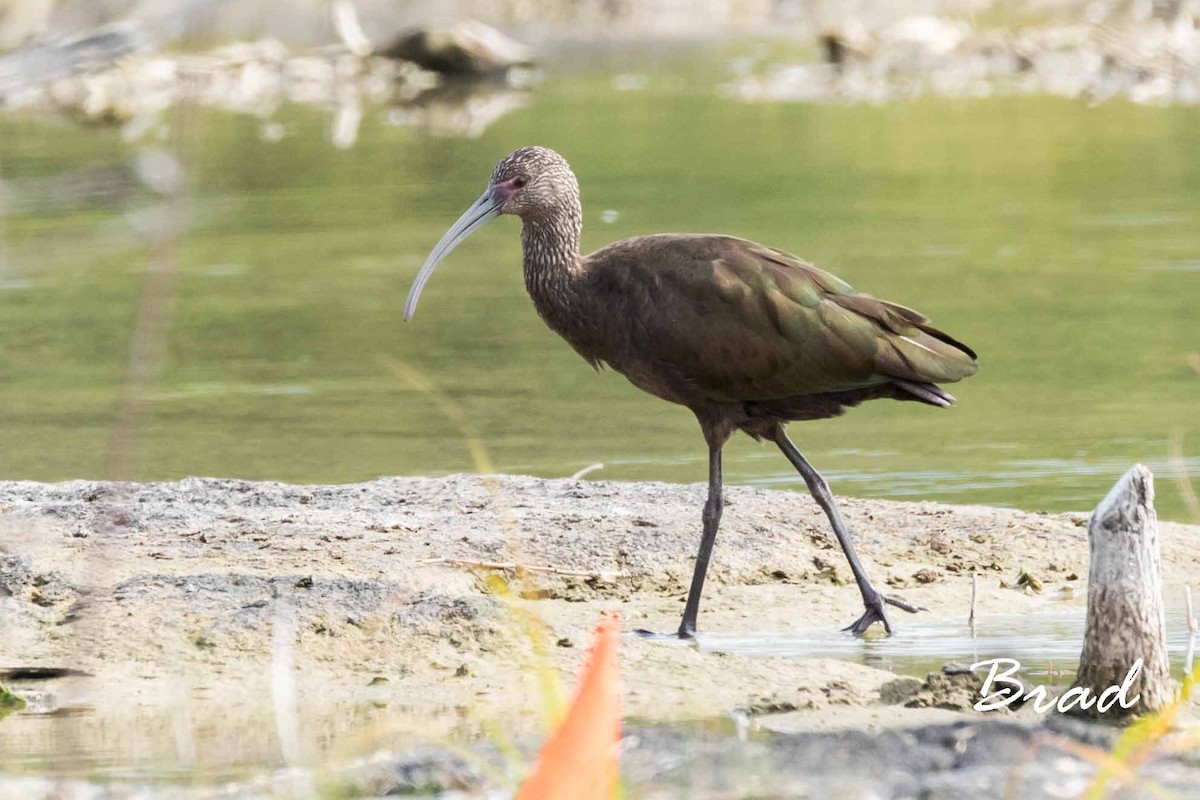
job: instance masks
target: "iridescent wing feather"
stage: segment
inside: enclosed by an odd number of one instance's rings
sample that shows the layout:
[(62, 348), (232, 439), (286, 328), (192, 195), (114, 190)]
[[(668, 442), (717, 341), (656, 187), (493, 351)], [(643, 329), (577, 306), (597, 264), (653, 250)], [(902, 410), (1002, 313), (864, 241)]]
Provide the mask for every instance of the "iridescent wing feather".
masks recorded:
[(718, 402), (761, 401), (866, 388), (893, 382), (901, 385), (952, 382), (970, 376), (978, 369), (973, 351), (936, 328), (917, 311), (856, 292), (848, 283), (788, 253), (734, 237), (670, 234), (627, 240), (599, 251), (587, 259), (608, 291), (613, 306), (632, 304), (622, 316), (633, 328), (626, 333), (631, 351), (691, 383), (708, 399)]

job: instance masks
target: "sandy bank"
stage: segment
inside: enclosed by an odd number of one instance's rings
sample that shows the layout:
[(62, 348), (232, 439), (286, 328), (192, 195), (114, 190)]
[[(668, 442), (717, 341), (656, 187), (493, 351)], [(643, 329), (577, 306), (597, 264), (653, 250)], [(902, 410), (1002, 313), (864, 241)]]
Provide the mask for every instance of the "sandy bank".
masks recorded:
[[(65, 666), (91, 675), (40, 684), (50, 705), (91, 709), (78, 717), (79, 737), (102, 735), (112, 752), (171, 759), (178, 749), (171, 721), (178, 708), (226, 733), (198, 740), (205, 764), (239, 764), (274, 753), (279, 743), (253, 733), (272, 719), (272, 657), (281, 642), (289, 643), (307, 746), (324, 754), (386, 720), (389, 735), (422, 739), (484, 735), (499, 720), (514, 734), (537, 730), (542, 707), (537, 666), (551, 664), (564, 675), (575, 669), (599, 612), (619, 611), (627, 628), (672, 629), (677, 623), (698, 537), (703, 486), (454, 476), (440, 479), (388, 478), (351, 486), (303, 486), (211, 479), (154, 484), (0, 482), (0, 666)], [(893, 612), (897, 627), (966, 618), (972, 572), (980, 573), (982, 611), (1028, 613), (1082, 604), (1086, 594), (1086, 514), (1045, 515), (997, 508), (843, 499), (843, 510), (875, 581), (930, 611), (915, 617)], [(961, 718), (957, 712), (882, 702), (879, 689), (897, 677), (888, 671), (834, 659), (763, 658), (708, 652), (627, 637), (622, 643), (627, 715), (653, 721), (727, 717), (737, 709), (759, 718), (787, 710), (789, 730), (915, 725)], [(834, 629), (860, 613), (859, 597), (820, 511), (806, 494), (732, 487), (701, 616), (702, 632), (730, 634)], [(1166, 584), (1200, 583), (1200, 527), (1161, 524)], [(50, 752), (55, 731), (0, 725), (0, 752)], [(435, 559), (513, 563), (557, 570), (512, 575)], [(1044, 582), (1041, 594), (1008, 587), (1022, 568)], [(506, 574), (517, 597), (503, 598), (488, 579)]]

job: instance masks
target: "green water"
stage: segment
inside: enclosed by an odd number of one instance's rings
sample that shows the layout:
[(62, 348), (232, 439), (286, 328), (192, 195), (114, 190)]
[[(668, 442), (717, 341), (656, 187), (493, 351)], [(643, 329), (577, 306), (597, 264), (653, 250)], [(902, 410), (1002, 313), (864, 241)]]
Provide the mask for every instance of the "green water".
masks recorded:
[[(953, 389), (961, 404), (950, 411), (881, 401), (836, 420), (792, 426), (795, 440), (841, 494), (1013, 505), (1035, 509), (1088, 509), (1135, 460), (1156, 470), (1162, 517), (1187, 518), (1175, 475), (1200, 476), (1200, 376), (1188, 359), (1200, 359), (1200, 111), (1032, 98), (909, 102), (880, 107), (741, 105), (719, 97), (720, 67), (625, 55), (594, 58), (587, 70), (550, 70), (526, 107), (500, 120), (476, 140), (439, 139), (368, 109), (355, 148), (340, 153), (328, 143), (329, 113), (285, 106), (275, 116), (287, 134), (276, 144), (262, 140), (259, 119), (196, 108), (175, 110), (158, 148), (174, 153), (188, 172), (187, 230), (154, 244), (139, 232), (163, 202), (127, 174), (136, 150), (115, 130), (0, 116), (0, 176), (8, 185), (0, 263), (0, 478), (104, 478), (113, 448), (122, 448), (130, 474), (144, 480), (211, 474), (303, 482), (346, 482), (387, 474), (441, 474), (475, 469), (457, 425), (391, 367), (396, 363), (421, 373), (463, 409), (498, 470), (558, 477), (602, 461), (598, 479), (696, 481), (705, 476), (703, 443), (689, 412), (643, 395), (614, 373), (596, 374), (541, 324), (523, 291), (516, 220), (494, 222), (451, 256), (428, 287), (413, 323), (400, 322), (404, 293), (430, 246), (482, 189), (495, 160), (522, 143), (551, 145), (569, 157), (584, 188), (586, 249), (628, 236), (659, 231), (714, 231), (753, 238), (805, 256), (868, 292), (917, 307), (980, 353), (981, 373)], [(163, 319), (161, 368), (128, 418), (130, 435), (116, 436), (147, 265), (163, 269), (149, 308)], [(803, 489), (778, 453), (743, 439), (726, 451), (728, 480)], [(100, 169), (97, 192), (62, 204), (44, 181), (69, 171)], [(616, 91), (612, 75), (633, 68), (647, 72), (643, 91)], [(1184, 460), (1167, 461), (1170, 437), (1182, 436)]]

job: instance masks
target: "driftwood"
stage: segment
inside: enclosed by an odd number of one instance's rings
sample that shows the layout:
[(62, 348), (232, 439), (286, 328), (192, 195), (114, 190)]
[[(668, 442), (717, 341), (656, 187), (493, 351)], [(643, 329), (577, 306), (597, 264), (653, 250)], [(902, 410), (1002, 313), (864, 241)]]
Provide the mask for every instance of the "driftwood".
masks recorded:
[(968, 622), (974, 636), (977, 613), (978, 583), (978, 573), (972, 573), (972, 584), (970, 612)]
[[(1174, 698), (1166, 642), (1160, 557), (1152, 473), (1140, 464), (1129, 469), (1097, 507), (1089, 524), (1090, 560), (1086, 633), (1077, 677), (1069, 693), (1087, 690), (1098, 702), (1073, 708), (1069, 713), (1112, 722), (1159, 709)], [(1127, 686), (1119, 696), (1112, 688)], [(1106, 690), (1110, 702), (1104, 703)], [(1133, 674), (1139, 660), (1140, 670)]]
[(449, 27), (421, 29), (406, 33), (380, 52), (385, 57), (414, 62), (425, 69), (444, 74), (470, 76), (502, 75), (512, 67), (533, 65), (535, 59), (530, 49), (493, 28), (469, 19)]

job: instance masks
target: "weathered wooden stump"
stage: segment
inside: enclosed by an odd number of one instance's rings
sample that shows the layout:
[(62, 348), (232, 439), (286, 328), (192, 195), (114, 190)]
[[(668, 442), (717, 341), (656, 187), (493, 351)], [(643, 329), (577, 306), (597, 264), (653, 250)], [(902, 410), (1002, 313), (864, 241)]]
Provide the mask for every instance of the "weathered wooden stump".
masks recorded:
[[(1140, 463), (1129, 470), (1098, 505), (1089, 523), (1090, 562), (1086, 630), (1078, 675), (1069, 693), (1086, 689), (1097, 702), (1077, 704), (1069, 713), (1113, 722), (1159, 709), (1174, 697), (1166, 643), (1160, 556), (1152, 472)], [(1113, 687), (1127, 687), (1120, 694)], [(1140, 670), (1132, 674), (1140, 659)]]

